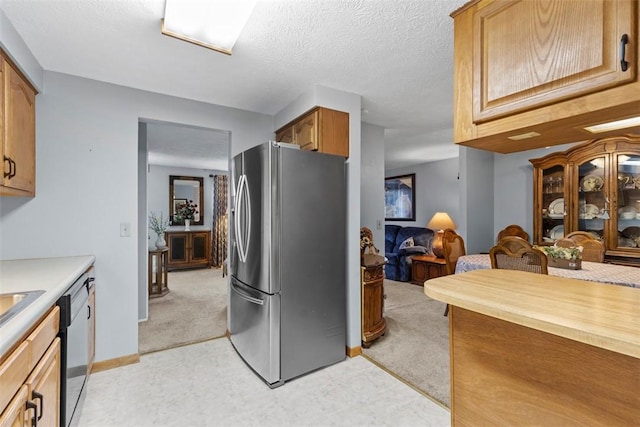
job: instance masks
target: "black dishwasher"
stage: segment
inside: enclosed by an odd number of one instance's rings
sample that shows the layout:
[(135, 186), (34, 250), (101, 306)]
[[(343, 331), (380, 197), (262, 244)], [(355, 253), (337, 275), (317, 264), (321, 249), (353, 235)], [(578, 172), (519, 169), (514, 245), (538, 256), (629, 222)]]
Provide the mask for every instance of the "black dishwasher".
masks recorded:
[(61, 339), (61, 380), (60, 409), (60, 427), (67, 427), (78, 424), (79, 415), (74, 418), (74, 414), (79, 414), (79, 408), (85, 394), (84, 386), (86, 381), (89, 355), (89, 319), (91, 315), (88, 304), (89, 288), (94, 279), (84, 272), (56, 303), (60, 308), (60, 327), (58, 335)]

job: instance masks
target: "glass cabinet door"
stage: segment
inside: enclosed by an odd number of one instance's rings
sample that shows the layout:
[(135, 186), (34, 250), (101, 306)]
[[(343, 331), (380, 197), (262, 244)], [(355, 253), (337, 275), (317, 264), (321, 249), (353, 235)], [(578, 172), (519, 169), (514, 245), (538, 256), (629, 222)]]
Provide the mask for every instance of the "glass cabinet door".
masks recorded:
[(541, 197), (542, 217), (542, 221), (538, 222), (542, 228), (541, 233), (543, 242), (552, 243), (564, 236), (565, 219), (567, 214), (567, 207), (565, 204), (565, 184), (566, 178), (565, 171), (565, 167), (561, 165), (557, 165), (546, 168), (542, 170), (542, 193)]
[(640, 155), (618, 154), (615, 156), (617, 167), (617, 187), (614, 196), (616, 211), (611, 213), (612, 223), (612, 230), (617, 232), (617, 240), (613, 240), (614, 245), (623, 250), (626, 249), (640, 247)]
[(577, 215), (577, 225), (576, 230), (590, 232), (597, 240), (604, 241), (606, 220), (609, 219), (609, 201), (606, 196), (605, 180), (607, 175), (605, 173), (606, 157), (597, 157), (578, 165), (578, 183), (577, 190), (578, 194)]

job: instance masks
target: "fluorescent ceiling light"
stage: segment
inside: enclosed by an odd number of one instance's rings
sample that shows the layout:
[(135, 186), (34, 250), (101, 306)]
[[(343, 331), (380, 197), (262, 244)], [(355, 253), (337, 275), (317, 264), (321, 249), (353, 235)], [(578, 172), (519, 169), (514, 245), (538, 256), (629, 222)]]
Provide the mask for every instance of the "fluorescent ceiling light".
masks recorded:
[(165, 15), (162, 21), (162, 33), (167, 35), (230, 55), (233, 47), (253, 10), (257, 0), (166, 0)]
[(617, 130), (635, 126), (640, 126), (640, 116), (634, 117), (600, 124), (586, 127), (584, 129), (592, 133), (599, 133)]

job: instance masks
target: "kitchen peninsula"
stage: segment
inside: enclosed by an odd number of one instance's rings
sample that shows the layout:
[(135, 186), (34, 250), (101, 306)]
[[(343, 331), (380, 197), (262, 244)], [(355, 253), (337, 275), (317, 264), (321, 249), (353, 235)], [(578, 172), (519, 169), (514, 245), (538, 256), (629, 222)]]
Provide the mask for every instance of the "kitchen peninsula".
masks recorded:
[(640, 417), (640, 289), (516, 271), (491, 269), (480, 270), (433, 279), (425, 282), (425, 295), (450, 304), (451, 400), (451, 425), (635, 425)]

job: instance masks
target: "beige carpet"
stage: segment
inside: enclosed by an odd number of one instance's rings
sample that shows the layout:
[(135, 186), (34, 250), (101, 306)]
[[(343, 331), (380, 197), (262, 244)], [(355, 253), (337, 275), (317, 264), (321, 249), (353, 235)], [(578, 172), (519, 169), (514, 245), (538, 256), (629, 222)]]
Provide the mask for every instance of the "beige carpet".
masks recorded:
[(139, 323), (139, 353), (144, 354), (222, 336), (226, 333), (227, 311), (227, 282), (228, 276), (222, 278), (222, 270), (213, 268), (169, 272), (168, 285), (170, 292), (164, 296), (150, 299), (149, 304), (149, 320)]
[(387, 333), (373, 343), (369, 349), (363, 349), (364, 354), (397, 375), (450, 408), (450, 383), (448, 318), (443, 316), (446, 304), (430, 299), (424, 294), (423, 287), (408, 283), (385, 280), (385, 317), (387, 324)]

